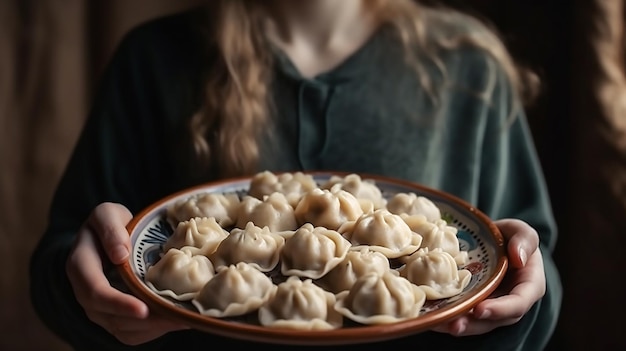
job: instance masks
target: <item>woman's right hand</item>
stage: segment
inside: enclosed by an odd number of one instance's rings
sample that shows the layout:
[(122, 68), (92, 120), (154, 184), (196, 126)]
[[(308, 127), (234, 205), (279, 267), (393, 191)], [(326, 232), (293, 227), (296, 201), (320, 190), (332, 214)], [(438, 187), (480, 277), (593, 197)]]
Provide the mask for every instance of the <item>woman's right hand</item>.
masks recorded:
[(89, 319), (102, 327), (124, 344), (135, 345), (147, 342), (169, 332), (189, 328), (150, 313), (148, 306), (137, 298), (113, 287), (105, 274), (105, 269), (112, 264), (120, 264), (128, 259), (130, 243), (128, 233), (125, 227), (133, 216), (128, 209), (120, 204), (108, 203), (102, 203), (94, 209), (87, 220), (80, 229), (66, 263), (66, 270), (75, 295), (78, 302), (84, 309)]

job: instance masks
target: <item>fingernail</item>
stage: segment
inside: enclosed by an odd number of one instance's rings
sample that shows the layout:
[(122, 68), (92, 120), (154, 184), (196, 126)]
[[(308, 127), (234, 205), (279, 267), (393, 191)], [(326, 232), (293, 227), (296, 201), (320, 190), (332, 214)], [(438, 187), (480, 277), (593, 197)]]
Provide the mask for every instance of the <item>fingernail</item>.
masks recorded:
[(479, 315), (475, 316), (480, 319), (486, 319), (490, 317), (491, 315), (491, 311), (487, 309), (484, 309)]
[(125, 260), (129, 253), (128, 252), (127, 248), (121, 245), (119, 245), (114, 248), (112, 252), (112, 256), (111, 258), (114, 263), (120, 263), (124, 260)]
[(527, 256), (526, 252), (522, 249), (519, 249), (519, 254), (520, 260), (522, 264), (522, 266), (525, 266), (527, 261)]
[(462, 323), (461, 321), (458, 325), (457, 335), (461, 335), (466, 330), (467, 326), (466, 322), (464, 320)]

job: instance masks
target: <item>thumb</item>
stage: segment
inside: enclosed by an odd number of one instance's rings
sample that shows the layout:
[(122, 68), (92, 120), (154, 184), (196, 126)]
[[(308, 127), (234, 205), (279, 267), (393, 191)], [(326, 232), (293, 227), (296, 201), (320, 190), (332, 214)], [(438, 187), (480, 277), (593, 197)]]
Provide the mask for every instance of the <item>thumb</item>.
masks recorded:
[(105, 253), (113, 264), (119, 264), (128, 259), (130, 246), (129, 235), (125, 227), (132, 218), (131, 212), (124, 205), (109, 202), (105, 202), (97, 206), (92, 212), (88, 220), (88, 225), (96, 234), (100, 241)]
[(516, 267), (520, 268), (525, 266), (529, 257), (533, 255), (539, 246), (539, 236), (535, 229), (525, 222), (517, 219), (504, 219), (496, 221), (496, 224), (505, 238), (508, 240), (507, 249), (512, 264)]

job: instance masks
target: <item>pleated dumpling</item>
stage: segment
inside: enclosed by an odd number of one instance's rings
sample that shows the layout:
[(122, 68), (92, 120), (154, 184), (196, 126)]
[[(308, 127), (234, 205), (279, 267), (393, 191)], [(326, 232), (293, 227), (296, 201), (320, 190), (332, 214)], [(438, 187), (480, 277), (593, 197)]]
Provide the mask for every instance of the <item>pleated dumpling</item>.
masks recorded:
[(425, 292), (417, 286), (395, 272), (391, 270), (381, 274), (373, 272), (359, 277), (351, 289), (337, 294), (335, 308), (343, 315), (352, 320), (362, 324), (387, 324), (418, 317), (426, 299)]
[(340, 234), (336, 231), (322, 227), (314, 227), (312, 224), (308, 223), (302, 226), (290, 237), (285, 242), (281, 255), (281, 273), (285, 276), (291, 276), (293, 275), (305, 278), (317, 279), (321, 277), (343, 261), (350, 247), (350, 243)]
[(391, 269), (388, 258), (380, 252), (371, 250), (366, 247), (356, 250), (349, 250), (343, 261), (325, 275), (315, 282), (330, 292), (337, 293), (350, 289), (359, 277), (371, 272), (375, 272), (381, 274)]
[(166, 209), (166, 219), (175, 227), (179, 222), (188, 220), (197, 217), (214, 217), (221, 226), (226, 227), (236, 224), (236, 217), (240, 200), (238, 195), (233, 193), (216, 193), (202, 192), (177, 201), (170, 205)]
[(424, 215), (428, 221), (435, 221), (441, 219), (441, 213), (439, 207), (430, 199), (424, 196), (419, 196), (414, 193), (397, 193), (388, 200), (387, 209), (391, 212), (397, 214), (417, 215), (418, 214)]
[(198, 310), (201, 314), (213, 317), (221, 317), (240, 316), (255, 311), (268, 300), (276, 286), (268, 276), (251, 265), (244, 262), (240, 262), (235, 265), (225, 266), (218, 267), (215, 276), (204, 285), (192, 301), (192, 303)]
[(456, 295), (462, 292), (465, 287), (469, 284), (471, 277), (471, 271), (464, 269), (459, 270), (453, 257), (448, 253), (440, 249), (429, 250), (428, 248), (422, 248), (408, 258), (407, 262), (400, 270), (400, 274), (405, 277), (410, 281), (424, 290), (428, 300), (448, 298)]
[(270, 231), (268, 227), (259, 227), (249, 221), (245, 228), (234, 228), (226, 238), (222, 240), (214, 252), (209, 256), (215, 267), (224, 266), (228, 266), (240, 262), (244, 262), (248, 263), (262, 272), (268, 272), (274, 269), (278, 264), (280, 257), (280, 253), (285, 243), (285, 239), (281, 236)]
[(370, 213), (363, 214), (355, 221), (351, 222), (347, 222), (339, 228), (339, 232), (351, 242), (353, 249), (358, 249), (362, 247), (368, 247), (372, 250), (378, 251), (382, 253), (388, 258), (396, 258), (407, 255), (416, 251), (420, 246), (422, 238), (419, 234), (413, 232), (401, 216), (392, 213), (385, 209), (380, 209)]
[(330, 229), (337, 230), (344, 222), (355, 220), (364, 213), (359, 200), (353, 195), (345, 190), (337, 189), (328, 190), (317, 188), (305, 194), (295, 208), (295, 215), (297, 220), (300, 225), (310, 223), (317, 227), (324, 227)]
[(148, 267), (145, 278), (146, 284), (158, 294), (163, 296), (167, 296), (182, 301), (191, 300), (204, 285), (208, 281), (213, 277), (215, 272), (212, 264), (206, 256), (200, 255), (193, 255), (190, 250), (172, 248), (166, 252), (156, 263)]
[(295, 207), (302, 196), (313, 189), (317, 188), (317, 184), (312, 175), (301, 172), (275, 174), (269, 171), (263, 171), (254, 175), (250, 183), (248, 194), (258, 199), (263, 199), (264, 196), (270, 195), (276, 192), (284, 194), (290, 204)]
[(241, 200), (241, 204), (238, 211), (238, 218), (236, 226), (243, 229), (248, 222), (253, 222), (256, 226), (261, 227), (267, 226), (272, 232), (296, 230), (298, 226), (294, 212), (294, 207), (290, 205), (285, 195), (281, 193), (275, 192), (270, 195), (264, 196), (261, 200), (251, 196), (246, 196)]
[(446, 221), (442, 219), (433, 222), (427, 221), (423, 215), (414, 215), (410, 216), (403, 216), (404, 220), (411, 229), (422, 236), (421, 248), (427, 248), (431, 250), (439, 248), (453, 256), (458, 266), (465, 265), (469, 261), (468, 252), (460, 249), (460, 244), (457, 236), (458, 230), (455, 226), (448, 225)]
[(334, 309), (335, 295), (314, 284), (311, 279), (300, 280), (298, 277), (292, 276), (285, 281), (279, 284), (266, 304), (260, 307), (258, 314), (260, 324), (267, 327), (273, 327), (306, 330), (328, 330), (342, 327), (343, 317)]
[(188, 220), (179, 222), (175, 228), (172, 236), (167, 239), (163, 246), (163, 251), (166, 252), (171, 248), (179, 248), (186, 247), (195, 254), (200, 254), (207, 255), (213, 252), (218, 245), (228, 234), (217, 222), (214, 217), (196, 217)]
[(343, 177), (335, 175), (330, 177), (328, 181), (320, 186), (320, 188), (325, 189), (338, 188), (347, 191), (352, 194), (358, 199), (368, 201), (372, 203), (374, 209), (384, 208), (386, 205), (386, 199), (384, 198), (380, 189), (373, 180), (363, 179), (357, 174), (350, 174)]

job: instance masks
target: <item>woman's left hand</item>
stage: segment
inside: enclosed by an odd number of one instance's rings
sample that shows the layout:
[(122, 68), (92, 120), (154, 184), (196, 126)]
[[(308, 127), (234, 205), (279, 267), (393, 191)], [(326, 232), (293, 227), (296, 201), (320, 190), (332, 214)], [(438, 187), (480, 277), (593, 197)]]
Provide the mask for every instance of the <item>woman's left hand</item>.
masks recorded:
[(511, 325), (518, 322), (545, 293), (546, 289), (546, 282), (542, 257), (539, 247), (539, 238), (537, 232), (525, 222), (515, 219), (502, 219), (495, 222), (507, 242), (507, 248), (509, 267), (504, 279), (494, 293), (487, 299), (479, 303), (468, 313), (452, 321), (433, 328), (434, 331), (451, 334), (457, 336), (465, 336), (483, 334), (502, 326)]

